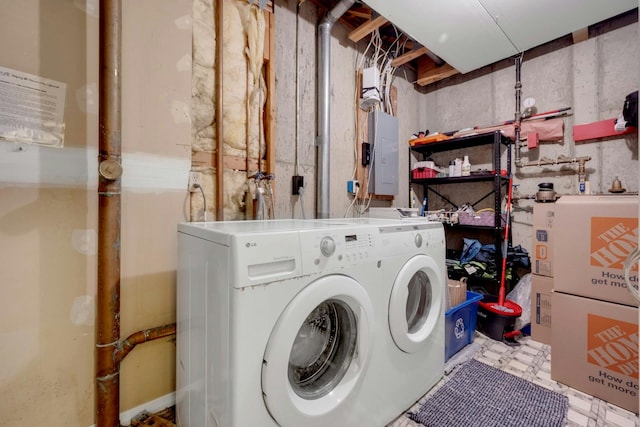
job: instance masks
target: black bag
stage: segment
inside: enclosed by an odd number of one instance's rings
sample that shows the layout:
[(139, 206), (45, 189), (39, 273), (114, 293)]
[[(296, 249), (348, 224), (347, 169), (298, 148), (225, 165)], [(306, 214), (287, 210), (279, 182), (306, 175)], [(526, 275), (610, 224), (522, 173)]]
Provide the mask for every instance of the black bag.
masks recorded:
[(636, 127), (638, 126), (638, 90), (627, 95), (625, 99), (623, 110), (623, 117), (627, 124), (628, 125)]

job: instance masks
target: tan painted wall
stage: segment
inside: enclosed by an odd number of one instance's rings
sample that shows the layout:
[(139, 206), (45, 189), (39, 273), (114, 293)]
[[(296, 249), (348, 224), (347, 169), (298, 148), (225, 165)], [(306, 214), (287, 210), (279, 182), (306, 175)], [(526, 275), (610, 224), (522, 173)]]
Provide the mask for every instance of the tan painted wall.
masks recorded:
[[(4, 293), (0, 301), (0, 403), (0, 426), (68, 425), (85, 427), (94, 423), (94, 328), (96, 280), (98, 103), (98, 2), (21, 0), (0, 2), (0, 38), (11, 41), (0, 50), (0, 66), (67, 83), (65, 111), (65, 148), (57, 149), (0, 142), (0, 281)], [(189, 106), (190, 98), (191, 4), (189, 0), (145, 0), (123, 3), (122, 110), (123, 178), (122, 215), (122, 337), (138, 330), (175, 321), (176, 222), (186, 220), (186, 181), (190, 163)], [(137, 347), (123, 363), (121, 374), (121, 411), (174, 391), (175, 344), (169, 339)]]

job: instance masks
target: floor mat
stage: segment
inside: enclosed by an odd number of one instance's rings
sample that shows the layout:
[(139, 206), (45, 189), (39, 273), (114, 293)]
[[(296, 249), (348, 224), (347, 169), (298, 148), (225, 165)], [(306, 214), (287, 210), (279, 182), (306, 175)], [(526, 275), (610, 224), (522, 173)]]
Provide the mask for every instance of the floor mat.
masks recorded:
[(475, 360), (470, 360), (457, 368), (443, 386), (436, 391), (417, 411), (408, 414), (409, 418), (428, 427), (457, 427), (461, 426), (474, 427), (548, 427), (563, 426), (568, 411), (568, 398), (560, 394)]

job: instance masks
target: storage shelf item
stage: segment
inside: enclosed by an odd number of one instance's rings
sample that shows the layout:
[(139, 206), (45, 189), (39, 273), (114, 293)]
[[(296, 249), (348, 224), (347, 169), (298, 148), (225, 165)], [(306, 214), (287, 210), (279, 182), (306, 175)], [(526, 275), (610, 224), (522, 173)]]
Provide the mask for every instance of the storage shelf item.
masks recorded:
[(492, 144), (501, 144), (509, 147), (512, 142), (499, 131), (487, 133), (468, 135), (462, 137), (450, 139), (442, 141), (430, 142), (432, 143), (421, 145), (415, 145), (411, 147), (412, 151), (423, 153), (432, 153), (457, 149), (461, 149)]
[(497, 175), (494, 173), (490, 173), (488, 174), (473, 174), (469, 176), (453, 177), (449, 177), (417, 178), (412, 178), (412, 182), (415, 183), (428, 184), (433, 185), (451, 183), (479, 182), (494, 181), (496, 177), (500, 180), (504, 181), (505, 185), (508, 181), (508, 177), (501, 175)]
[[(468, 176), (451, 177), (415, 178), (412, 172), (409, 173), (410, 188), (414, 190), (421, 189), (423, 197), (427, 198), (426, 212), (436, 212), (434, 200), (444, 201), (449, 206), (446, 210), (456, 211), (464, 201), (456, 201), (456, 186), (464, 186), (464, 191), (478, 194), (478, 200), (471, 205), (475, 208), (477, 204), (489, 202), (492, 213), (487, 216), (485, 212), (479, 222), (472, 218), (465, 218), (460, 222), (460, 214), (456, 216), (456, 221), (439, 221), (444, 223), (448, 250), (461, 250), (464, 236), (495, 244), (497, 271), (495, 282), (499, 282), (502, 271), (501, 259), (504, 236), (504, 217), (501, 211), (502, 200), (507, 193), (509, 180), (511, 173), (511, 140), (498, 131), (487, 133), (470, 135), (441, 141), (434, 141), (427, 144), (409, 146), (409, 171), (411, 171), (414, 156), (418, 161), (426, 161), (432, 154), (475, 147), (486, 147), (491, 157), (491, 165), (484, 170), (474, 171)], [(453, 186), (448, 194), (442, 190), (443, 186)], [(506, 150), (506, 161), (502, 161), (502, 154)], [(487, 184), (492, 188), (487, 193)]]
[(440, 222), (444, 224), (451, 225), (458, 223), (458, 211), (452, 211), (438, 210), (436, 211), (426, 211), (424, 216), (431, 221), (435, 221)]

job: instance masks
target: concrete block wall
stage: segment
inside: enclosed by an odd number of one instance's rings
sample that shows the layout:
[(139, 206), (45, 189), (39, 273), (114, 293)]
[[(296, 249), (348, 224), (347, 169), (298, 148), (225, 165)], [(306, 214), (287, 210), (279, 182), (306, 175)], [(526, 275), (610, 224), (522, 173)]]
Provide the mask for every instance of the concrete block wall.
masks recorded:
[[(276, 185), (275, 218), (302, 218), (301, 197), (307, 218), (315, 218), (316, 190), (316, 87), (317, 25), (322, 17), (315, 6), (309, 1), (301, 4), (298, 21), (298, 71), (295, 66), (296, 0), (281, 0), (275, 2), (276, 12), (276, 61), (277, 67), (276, 88), (277, 104), (276, 137)], [(354, 168), (356, 67), (359, 53), (367, 46), (362, 43), (356, 45), (348, 40), (348, 29), (340, 23), (335, 23), (332, 32), (331, 44), (330, 183), (330, 217), (343, 217), (352, 199), (346, 192), (346, 182), (352, 178)], [(398, 164), (400, 181), (399, 193), (392, 204), (405, 207), (408, 202), (408, 158), (407, 141), (418, 128), (418, 112), (416, 108), (422, 95), (412, 83), (412, 72), (406, 74), (399, 69), (394, 83), (398, 91), (399, 140), (400, 147)], [(304, 195), (300, 197), (291, 195), (291, 178), (296, 167), (296, 151), (299, 175), (303, 175), (305, 184)], [(295, 100), (296, 93), (295, 83), (297, 77), (300, 96), (297, 111)], [(298, 134), (296, 139), (296, 116), (298, 121)], [(390, 205), (388, 201), (373, 204)]]
[[(638, 145), (637, 134), (614, 139), (574, 142), (572, 128), (574, 124), (582, 124), (616, 117), (621, 112), (625, 96), (638, 88), (640, 71), (637, 14), (637, 10), (608, 23), (592, 27), (590, 39), (573, 45), (570, 36), (525, 52), (521, 70), (522, 98), (535, 97), (538, 113), (565, 107), (572, 107), (572, 114), (564, 119), (564, 139), (558, 143), (542, 142), (539, 149), (522, 150), (523, 161), (533, 161), (544, 158), (591, 156), (591, 161), (587, 162), (587, 176), (592, 193), (607, 193), (614, 178), (618, 177), (629, 192), (638, 192)], [(418, 105), (420, 127), (436, 131), (447, 131), (500, 122), (513, 119), (515, 110), (515, 66), (513, 60), (506, 60), (464, 75), (456, 76), (427, 87)], [(539, 167), (514, 168), (514, 179), (520, 195), (534, 195), (540, 182), (552, 182), (558, 194), (578, 194), (577, 163)], [(526, 248), (531, 248), (531, 211), (534, 201), (522, 200), (516, 203), (512, 230), (514, 244), (521, 244)], [(469, 150), (472, 167), (488, 164), (486, 149)], [(473, 200), (475, 188), (468, 191), (468, 199)], [(466, 154), (453, 152), (451, 157)]]

